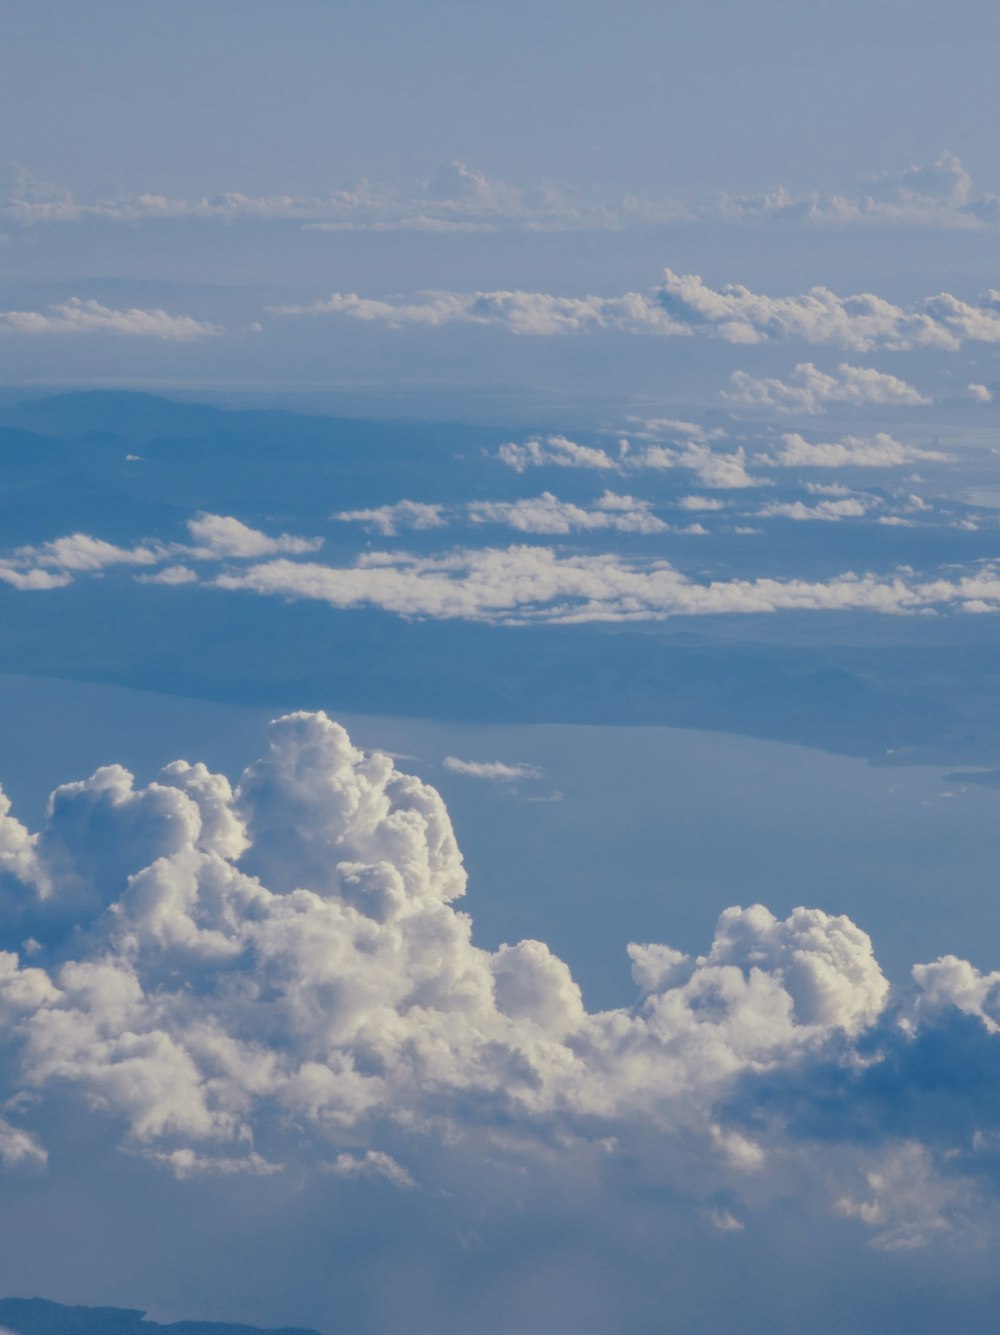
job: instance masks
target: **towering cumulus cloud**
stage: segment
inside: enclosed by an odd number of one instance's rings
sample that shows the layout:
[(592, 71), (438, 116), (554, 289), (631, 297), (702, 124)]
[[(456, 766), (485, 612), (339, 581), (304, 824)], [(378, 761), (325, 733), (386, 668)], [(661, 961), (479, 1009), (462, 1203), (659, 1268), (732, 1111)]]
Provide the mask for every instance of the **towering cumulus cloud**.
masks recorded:
[[(637, 998), (629, 1009), (589, 1013), (569, 969), (543, 942), (530, 940), (488, 951), (473, 944), (471, 919), (454, 906), (466, 890), (466, 875), (446, 808), (436, 790), (396, 769), (388, 755), (363, 753), (326, 715), (299, 713), (272, 723), (268, 754), (245, 771), (236, 789), (201, 765), (176, 761), (144, 788), (117, 765), (54, 791), (45, 829), (31, 835), (4, 806), (0, 814), (0, 853), (7, 952), (0, 956), (5, 1121), (0, 1124), (0, 1158), (14, 1169), (45, 1164), (42, 1108), (68, 1100), (114, 1128), (123, 1148), (172, 1169), (177, 1176), (277, 1173), (293, 1160), (301, 1168), (409, 1187), (421, 1184), (422, 1168), (386, 1154), (386, 1143), (419, 1157), (418, 1143), (597, 1144), (609, 1152), (628, 1143), (690, 1177), (702, 1161), (707, 1180), (753, 1176), (769, 1155), (788, 1156), (795, 1137), (786, 1114), (804, 1101), (802, 1071), (849, 1083), (893, 1053), (889, 1082), (910, 1080), (899, 1054), (947, 1015), (978, 1026), (979, 1042), (992, 1043), (995, 981), (952, 959), (916, 970), (917, 999), (894, 1003), (865, 933), (847, 919), (800, 907), (781, 922), (762, 906), (726, 909), (707, 953), (696, 958), (655, 942), (628, 946)], [(892, 1203), (864, 1212), (841, 1182), (832, 1208), (883, 1227)], [(747, 1090), (767, 1086), (773, 1116), (748, 1118)], [(925, 1174), (936, 1172), (932, 1138), (918, 1149)], [(887, 1133), (884, 1154), (903, 1152)], [(880, 1148), (870, 1136), (864, 1163)]]

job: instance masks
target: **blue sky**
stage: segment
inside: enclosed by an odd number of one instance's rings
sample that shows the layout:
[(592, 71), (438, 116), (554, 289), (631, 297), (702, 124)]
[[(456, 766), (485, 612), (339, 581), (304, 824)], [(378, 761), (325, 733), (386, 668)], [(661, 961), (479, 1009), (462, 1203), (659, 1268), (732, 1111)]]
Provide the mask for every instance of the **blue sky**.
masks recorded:
[(1000, 304), (995, 5), (928, 1), (626, 3), (64, 3), (2, 4), (0, 262), (0, 1293), (352, 1335), (830, 1333), (983, 1331), (997, 1298), (997, 913)]

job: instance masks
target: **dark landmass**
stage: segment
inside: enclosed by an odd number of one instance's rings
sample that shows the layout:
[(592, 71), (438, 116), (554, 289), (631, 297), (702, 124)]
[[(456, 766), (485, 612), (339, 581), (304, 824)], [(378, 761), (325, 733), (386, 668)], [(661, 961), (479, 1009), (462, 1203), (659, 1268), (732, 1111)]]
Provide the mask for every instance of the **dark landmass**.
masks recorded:
[(147, 1320), (141, 1310), (101, 1307), (67, 1306), (41, 1299), (0, 1298), (0, 1326), (18, 1335), (160, 1335), (168, 1332), (172, 1335), (320, 1335), (315, 1330), (295, 1327), (264, 1330), (258, 1327), (239, 1324), (195, 1321), (183, 1321), (165, 1325)]
[[(812, 746), (887, 764), (924, 762), (953, 766), (1000, 767), (1000, 617), (906, 617), (831, 612), (674, 619), (637, 625), (495, 626), (458, 621), (408, 620), (373, 609), (348, 610), (195, 586), (137, 585), (130, 570), (111, 570), (64, 588), (26, 594), (0, 584), (0, 669), (7, 672), (105, 683), (233, 703), (417, 716), (478, 723), (656, 724), (721, 731)], [(606, 483), (566, 468), (519, 476), (487, 458), (510, 433), (455, 424), (387, 423), (269, 411), (230, 411), (144, 395), (99, 392), (62, 395), (0, 410), (0, 530), (8, 547), (81, 531), (127, 545), (142, 537), (184, 539), (184, 521), (201, 508), (235, 516), (249, 524), (325, 537), (324, 559), (350, 561), (365, 541), (354, 525), (330, 523), (332, 511), (402, 499), (444, 503), (540, 493), (546, 487), (583, 502)], [(854, 527), (792, 524), (776, 527), (750, 556), (744, 540), (714, 532), (709, 551), (676, 534), (650, 541), (616, 534), (615, 550), (663, 556), (700, 578), (796, 575), (821, 579), (848, 567), (886, 569), (902, 559), (916, 566), (996, 554), (996, 534), (865, 526)], [(441, 530), (397, 539), (408, 550), (433, 550), (458, 542), (515, 540), (508, 531)], [(642, 480), (643, 494), (655, 499), (692, 484), (666, 475)], [(607, 544), (607, 535), (573, 535), (574, 546)]]

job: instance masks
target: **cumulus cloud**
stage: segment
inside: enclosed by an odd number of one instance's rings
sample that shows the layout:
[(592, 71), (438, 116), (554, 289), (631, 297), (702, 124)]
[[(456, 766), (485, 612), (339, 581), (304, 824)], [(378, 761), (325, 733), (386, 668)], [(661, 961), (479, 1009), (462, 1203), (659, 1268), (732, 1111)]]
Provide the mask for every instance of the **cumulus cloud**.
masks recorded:
[(825, 499), (810, 505), (800, 501), (766, 504), (757, 513), (759, 517), (783, 517), (798, 521), (834, 521), (865, 517), (871, 509), (880, 504), (878, 498), (868, 496), (854, 495), (835, 500)]
[(742, 345), (787, 340), (865, 351), (876, 349), (896, 351), (927, 347), (955, 351), (967, 341), (1000, 343), (1000, 292), (990, 289), (973, 304), (944, 291), (910, 306), (899, 306), (871, 292), (842, 297), (821, 286), (804, 293), (778, 297), (759, 294), (738, 283), (712, 288), (697, 274), (678, 274), (667, 267), (660, 283), (646, 293), (630, 292), (614, 297), (573, 297), (526, 291), (423, 291), (412, 297), (375, 298), (340, 292), (310, 305), (279, 307), (276, 312), (285, 316), (336, 315), (401, 328), (411, 325), (435, 328), (453, 324), (498, 325), (514, 334), (545, 336), (599, 332), (685, 336), (699, 334)]
[(892, 468), (918, 461), (940, 462), (950, 459), (948, 454), (901, 443), (887, 433), (881, 432), (869, 437), (846, 436), (836, 442), (809, 442), (800, 433), (788, 433), (782, 436), (782, 448), (775, 454), (757, 456), (760, 462), (777, 467), (833, 468), (848, 467)]
[[(989, 564), (963, 576), (922, 580), (902, 571), (884, 577), (848, 572), (824, 581), (762, 578), (698, 582), (663, 560), (627, 560), (615, 555), (560, 554), (549, 548), (528, 545), (505, 548), (460, 549), (436, 556), (381, 552), (366, 553), (347, 566), (274, 560), (216, 576), (215, 587), (273, 596), (314, 599), (339, 608), (374, 606), (408, 617), (453, 618), (501, 623), (654, 620), (681, 615), (759, 614), (780, 611), (864, 611), (891, 615), (950, 607), (973, 611), (1000, 610), (1000, 572)], [(852, 501), (839, 517), (856, 507)]]
[(75, 533), (39, 545), (18, 547), (10, 556), (0, 560), (0, 580), (21, 591), (44, 591), (66, 586), (79, 574), (98, 574), (113, 566), (151, 566), (162, 560), (168, 550), (159, 544), (142, 543), (130, 548), (124, 548), (86, 534)]
[(516, 781), (526, 779), (537, 779), (541, 777), (541, 771), (536, 767), (525, 764), (510, 764), (498, 761), (486, 762), (465, 760), (452, 756), (446, 756), (443, 762), (444, 768), (454, 773), (490, 781)]
[[(322, 539), (282, 534), (274, 538), (229, 516), (201, 513), (187, 522), (187, 529), (196, 546), (180, 543), (166, 544), (147, 540), (127, 549), (87, 534), (75, 533), (38, 545), (19, 547), (0, 561), (0, 580), (22, 591), (41, 591), (66, 586), (78, 575), (97, 574), (116, 566), (153, 566), (178, 555), (199, 561), (247, 560), (281, 554), (302, 555), (315, 552), (322, 546)], [(155, 573), (137, 576), (142, 583), (177, 585), (196, 582), (197, 574), (182, 564), (173, 564)]]
[[(364, 754), (323, 714), (292, 714), (271, 724), (269, 751), (233, 786), (201, 765), (177, 761), (142, 788), (118, 765), (55, 790), (44, 829), (33, 835), (5, 809), (0, 815), (0, 869), (8, 894), (3, 926), (9, 941), (30, 923), (32, 950), (0, 952), (0, 1043), (3, 1047), (0, 1158), (7, 1167), (44, 1167), (45, 1104), (67, 1099), (78, 1117), (100, 1115), (126, 1148), (180, 1177), (273, 1175), (284, 1167), (413, 1188), (414, 1174), (395, 1148), (439, 1139), (450, 1148), (492, 1144), (511, 1162), (531, 1160), (533, 1143), (555, 1157), (587, 1143), (603, 1154), (645, 1154), (664, 1172), (703, 1178), (707, 1197), (725, 1180), (733, 1197), (777, 1156), (785, 1174), (812, 1170), (776, 1097), (783, 1080), (816, 1090), (817, 1115), (825, 1106), (825, 1080), (900, 1082), (900, 1098), (920, 1097), (889, 1049), (905, 1052), (955, 1013), (993, 1042), (995, 981), (950, 958), (915, 970), (916, 1000), (894, 1002), (867, 935), (847, 918), (801, 907), (780, 919), (760, 905), (724, 910), (706, 953), (694, 956), (656, 941), (628, 946), (637, 998), (629, 1008), (590, 1012), (568, 967), (540, 940), (485, 949), (473, 944), (471, 920), (456, 907), (467, 885), (447, 809), (434, 789), (398, 770), (386, 754)], [(964, 1206), (932, 1136), (883, 1137), (854, 1151), (848, 1126), (817, 1176), (831, 1209), (861, 1221), (883, 1246), (907, 1246), (937, 1235)], [(750, 1126), (742, 1114), (762, 1080), (770, 1091)], [(717, 1229), (735, 1231), (733, 1209), (715, 1204)], [(801, 1094), (784, 1107), (801, 1113)]]
[(17, 163), (0, 172), (0, 218), (25, 227), (93, 221), (115, 225), (166, 222), (272, 225), (286, 223), (317, 231), (371, 230), (376, 231), (492, 231), (501, 226), (532, 230), (605, 227), (618, 225), (610, 210), (599, 204), (581, 205), (554, 187), (525, 187), (498, 180), (458, 160), (440, 166), (429, 180), (407, 184), (373, 183), (365, 179), (344, 188), (306, 194), (255, 195), (226, 190), (207, 197), (185, 198), (148, 191), (87, 199), (42, 180)]
[(341, 316), (400, 329), (409, 326), (437, 328), (453, 324), (499, 326), (516, 335), (551, 336), (609, 331), (635, 334), (688, 335), (691, 330), (676, 321), (648, 295), (632, 292), (613, 297), (584, 296), (575, 297), (536, 292), (498, 290), (494, 291), (459, 292), (427, 290), (410, 297), (371, 298), (354, 293), (332, 293), (328, 298), (306, 305), (277, 307), (274, 313), (286, 316)]
[(233, 517), (202, 512), (187, 522), (188, 531), (197, 546), (190, 554), (205, 558), (227, 558), (248, 559), (280, 553), (302, 554), (318, 550), (322, 545), (322, 538), (310, 539), (283, 534), (275, 538), (249, 527)]
[(915, 226), (967, 230), (996, 225), (1000, 218), (1000, 203), (996, 196), (975, 193), (972, 178), (957, 156), (945, 151), (931, 164), (912, 163), (897, 169), (866, 176), (852, 193), (825, 194), (817, 190), (798, 195), (780, 187), (753, 196), (718, 195), (715, 212), (732, 221), (772, 217), (817, 225)]
[(670, 527), (652, 512), (651, 503), (631, 496), (605, 491), (590, 508), (560, 500), (551, 492), (544, 492), (539, 497), (508, 502), (472, 502), (467, 510), (474, 523), (502, 524), (521, 532), (541, 534), (566, 534), (576, 531), (612, 530), (627, 533), (651, 534), (665, 532)]
[(864, 177), (854, 189), (832, 193), (817, 189), (797, 193), (780, 186), (751, 195), (719, 191), (711, 200), (677, 200), (630, 194), (600, 197), (592, 190), (505, 182), (459, 160), (442, 164), (428, 180), (392, 183), (363, 180), (338, 188), (319, 188), (310, 193), (255, 195), (227, 189), (202, 197), (173, 197), (154, 188), (88, 198), (40, 178), (19, 163), (0, 168), (0, 218), (10, 226), (30, 227), (88, 222), (113, 226), (171, 222), (216, 225), (293, 226), (320, 233), (341, 231), (488, 233), (504, 228), (524, 231), (623, 230), (705, 220), (733, 223), (772, 218), (805, 226), (913, 226), (969, 230), (993, 228), (1000, 222), (1000, 198), (977, 190), (968, 171), (954, 154), (945, 152), (930, 164), (912, 164)]
[(85, 300), (73, 297), (61, 304), (52, 304), (44, 312), (16, 310), (0, 311), (0, 331), (28, 334), (116, 334), (135, 337), (148, 337), (171, 341), (189, 341), (221, 334), (220, 327), (190, 317), (173, 315), (161, 309), (147, 309), (133, 308), (122, 310), (107, 307), (94, 300)]
[(337, 512), (333, 517), (339, 521), (360, 523), (367, 529), (385, 536), (394, 536), (402, 529), (426, 530), (445, 526), (443, 505), (417, 502), (405, 500), (376, 507)]
[(561, 435), (550, 435), (544, 439), (532, 438), (523, 443), (509, 442), (500, 446), (497, 455), (500, 460), (520, 474), (528, 468), (546, 466), (615, 470), (620, 466), (620, 461), (601, 448), (579, 444)]
[(749, 407), (774, 409), (784, 412), (818, 413), (831, 404), (865, 406), (927, 405), (932, 401), (902, 379), (873, 369), (840, 364), (835, 374), (822, 373), (812, 362), (796, 364), (790, 382), (768, 377), (756, 377), (745, 371), (736, 371), (730, 376), (731, 389), (722, 395), (732, 402)]
[(697, 275), (678, 275), (667, 269), (656, 296), (671, 318), (701, 332), (712, 333), (728, 342), (748, 344), (791, 339), (813, 344), (833, 344), (861, 352), (873, 349), (902, 350), (925, 347), (955, 350), (967, 341), (1000, 342), (1000, 293), (989, 289), (974, 306), (945, 292), (904, 308), (870, 293), (841, 297), (824, 287), (814, 287), (806, 293), (783, 297), (760, 295), (737, 283), (712, 289)]
[[(659, 472), (680, 467), (694, 473), (703, 486), (719, 489), (741, 489), (762, 485), (761, 480), (748, 473), (746, 453), (742, 446), (732, 450), (716, 448), (707, 443), (707, 435), (718, 436), (718, 432), (709, 433), (677, 430), (681, 439), (672, 444), (646, 443), (634, 448), (628, 437), (619, 438), (615, 455), (600, 447), (581, 444), (560, 435), (531, 438), (523, 443), (507, 442), (498, 449), (496, 458), (520, 474), (533, 467), (559, 467), (601, 471), (614, 471), (624, 475), (645, 471)], [(637, 434), (645, 441), (664, 432), (647, 429)], [(688, 423), (669, 423), (670, 428), (687, 428)]]
[(189, 567), (182, 565), (171, 565), (154, 574), (140, 575), (136, 577), (137, 582), (170, 586), (178, 586), (198, 582), (198, 574)]

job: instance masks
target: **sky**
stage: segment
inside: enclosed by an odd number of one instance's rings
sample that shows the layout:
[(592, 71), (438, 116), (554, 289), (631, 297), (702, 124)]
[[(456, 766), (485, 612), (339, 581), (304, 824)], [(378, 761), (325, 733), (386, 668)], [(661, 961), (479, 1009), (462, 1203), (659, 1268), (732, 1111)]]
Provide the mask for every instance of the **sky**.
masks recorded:
[[(0, 355), (0, 1295), (334, 1335), (563, 1335), (983, 1331), (996, 1304), (1000, 951), (997, 935), (1000, 296), (995, 5), (966, 1), (451, 2), (0, 3)], [(5, 1306), (13, 1335), (29, 1335), (27, 1308)]]

